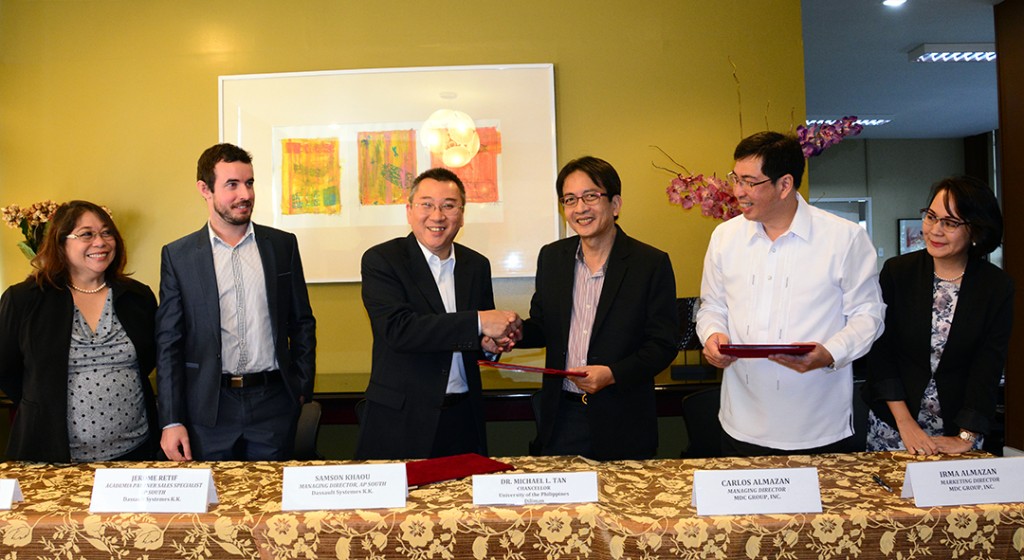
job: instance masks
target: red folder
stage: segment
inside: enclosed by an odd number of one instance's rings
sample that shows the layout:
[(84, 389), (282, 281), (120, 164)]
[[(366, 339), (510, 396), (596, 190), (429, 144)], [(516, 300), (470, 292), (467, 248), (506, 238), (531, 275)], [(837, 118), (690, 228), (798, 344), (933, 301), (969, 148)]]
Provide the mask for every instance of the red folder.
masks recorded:
[(485, 360), (478, 360), (478, 365), (513, 371), (522, 372), (539, 373), (549, 375), (574, 376), (584, 377), (588, 376), (586, 372), (579, 372), (564, 370), (529, 366), (500, 362)]
[(781, 354), (801, 355), (808, 353), (815, 348), (813, 344), (720, 344), (719, 349), (720, 353), (737, 357), (738, 358), (764, 358), (770, 355)]
[(434, 482), (464, 478), (476, 474), (487, 474), (502, 471), (516, 469), (513, 465), (501, 462), (473, 453), (464, 454), (414, 461), (406, 463), (408, 487), (412, 487)]

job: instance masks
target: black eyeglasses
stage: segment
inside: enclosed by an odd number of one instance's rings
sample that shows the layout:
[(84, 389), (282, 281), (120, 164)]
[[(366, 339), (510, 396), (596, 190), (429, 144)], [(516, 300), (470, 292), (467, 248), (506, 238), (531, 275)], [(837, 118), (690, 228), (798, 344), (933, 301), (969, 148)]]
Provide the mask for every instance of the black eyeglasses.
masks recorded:
[(565, 195), (561, 198), (559, 200), (563, 207), (572, 208), (576, 207), (581, 199), (588, 206), (597, 204), (598, 201), (603, 197), (608, 197), (608, 193), (588, 192), (578, 197), (574, 195)]
[(770, 178), (754, 182), (742, 179), (734, 172), (728, 172), (727, 177), (728, 181), (731, 186), (740, 186), (744, 188), (752, 188), (771, 181), (773, 180)]
[(962, 226), (968, 225), (969, 222), (964, 221), (949, 217), (940, 218), (928, 208), (924, 208), (920, 210), (923, 224), (933, 227), (937, 222), (945, 233), (952, 233)]

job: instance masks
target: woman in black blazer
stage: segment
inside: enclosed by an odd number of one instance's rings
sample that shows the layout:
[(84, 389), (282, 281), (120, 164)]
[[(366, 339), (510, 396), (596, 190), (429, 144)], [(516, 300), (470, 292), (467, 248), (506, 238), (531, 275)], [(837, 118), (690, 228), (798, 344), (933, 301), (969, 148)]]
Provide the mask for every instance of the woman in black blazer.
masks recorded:
[(871, 407), (866, 447), (870, 451), (907, 449), (916, 454), (959, 453), (982, 446), (983, 435), (990, 431), (996, 407), (996, 392), (1005, 363), (1012, 320), (1013, 281), (1005, 272), (983, 259), (1000, 245), (1004, 224), (993, 193), (983, 183), (965, 176), (944, 179), (932, 187), (929, 207), (922, 209), (923, 232), (927, 249), (887, 260), (879, 276), (886, 305), (885, 331), (868, 355), (868, 377), (864, 395)]
[(157, 437), (155, 400), (148, 377), (155, 364), (155, 324), (156, 298), (148, 287), (125, 276), (125, 244), (108, 213), (101, 207), (86, 201), (72, 201), (60, 206), (53, 216), (38, 255), (32, 261), (34, 270), (26, 280), (8, 288), (0, 299), (0, 387), (17, 407), (7, 451), (7, 459), (44, 462), (72, 462), (155, 459)]

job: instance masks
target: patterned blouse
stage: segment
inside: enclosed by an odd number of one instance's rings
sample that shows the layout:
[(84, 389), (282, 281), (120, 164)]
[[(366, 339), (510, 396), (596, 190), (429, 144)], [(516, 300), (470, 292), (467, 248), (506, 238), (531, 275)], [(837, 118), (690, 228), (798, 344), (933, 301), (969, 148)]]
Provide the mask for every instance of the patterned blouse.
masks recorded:
[(113, 310), (112, 290), (108, 290), (106, 301), (94, 333), (76, 305), (75, 307), (68, 367), (69, 377), (67, 400), (70, 453), (73, 462), (104, 461), (118, 458), (137, 448), (146, 441), (149, 429), (135, 348)]
[[(930, 364), (932, 376), (923, 394), (917, 420), (924, 432), (930, 436), (942, 436), (944, 432), (940, 401), (934, 375), (940, 361), (947, 340), (954, 316), (958, 299), (959, 285), (955, 282), (941, 280), (936, 277), (933, 282), (933, 297)], [(869, 425), (867, 437), (867, 451), (886, 451), (905, 450), (899, 431), (878, 418), (871, 412), (869, 416)], [(974, 449), (981, 449), (984, 437), (979, 433), (974, 445)]]

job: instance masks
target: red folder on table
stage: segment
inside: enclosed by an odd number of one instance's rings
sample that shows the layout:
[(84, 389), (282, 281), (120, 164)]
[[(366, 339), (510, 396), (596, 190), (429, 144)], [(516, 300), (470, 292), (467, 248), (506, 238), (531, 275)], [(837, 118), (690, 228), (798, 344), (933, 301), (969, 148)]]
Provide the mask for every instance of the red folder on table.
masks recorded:
[(473, 453), (464, 454), (407, 462), (406, 466), (408, 486), (412, 487), (434, 482), (464, 478), (476, 474), (486, 474), (515, 469), (513, 465), (501, 462)]

